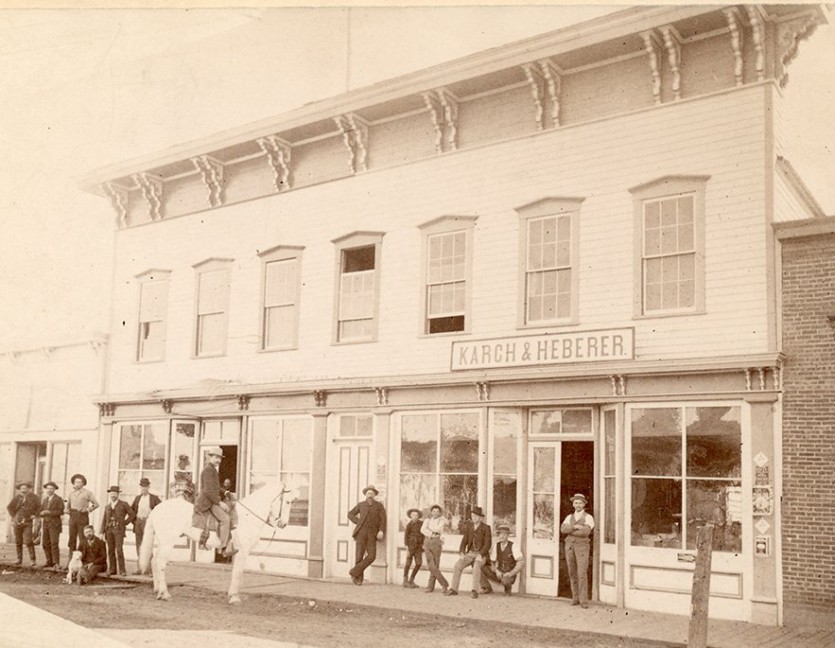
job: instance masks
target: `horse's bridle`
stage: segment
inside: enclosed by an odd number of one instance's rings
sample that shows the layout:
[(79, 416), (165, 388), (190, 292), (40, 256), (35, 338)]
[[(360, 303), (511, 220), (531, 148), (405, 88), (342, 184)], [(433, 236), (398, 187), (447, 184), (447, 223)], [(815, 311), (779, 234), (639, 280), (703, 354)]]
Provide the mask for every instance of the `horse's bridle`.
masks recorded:
[[(275, 528), (282, 528), (270, 521), (272, 519), (280, 520), (282, 516), (283, 510), (285, 503), (284, 495), (293, 491), (285, 487), (278, 493), (278, 495), (270, 501), (269, 507), (269, 511), (267, 515), (267, 520), (261, 517), (240, 501), (235, 504), (242, 507), (264, 523)], [(277, 516), (273, 516), (272, 511), (272, 504), (281, 497), (281, 502)]]

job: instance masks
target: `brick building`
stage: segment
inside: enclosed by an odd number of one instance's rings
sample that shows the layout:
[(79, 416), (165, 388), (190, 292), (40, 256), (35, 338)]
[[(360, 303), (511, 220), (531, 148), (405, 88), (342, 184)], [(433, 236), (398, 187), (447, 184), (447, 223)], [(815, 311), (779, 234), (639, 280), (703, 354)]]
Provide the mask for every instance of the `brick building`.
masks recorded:
[[(251, 558), (253, 568), (317, 578), (346, 578), (354, 550), (346, 513), (369, 481), (376, 484), (391, 516), (371, 578), (393, 582), (402, 568), (404, 511), (441, 503), (452, 528), (441, 565), (448, 570), (455, 560), (461, 523), (478, 504), (493, 524), (506, 523), (528, 559), (520, 591), (558, 598), (566, 595), (567, 581), (558, 528), (574, 492), (586, 492), (597, 523), (590, 576), (596, 600), (627, 607), (688, 613), (696, 527), (709, 521), (717, 525), (710, 614), (773, 624), (782, 621), (780, 531), (780, 347), (774, 222), (809, 217), (809, 200), (781, 157), (781, 90), (797, 46), (825, 18), (817, 6), (750, 6), (742, 7), (638, 7), (303, 106), (288, 114), (93, 172), (83, 187), (110, 199), (118, 221), (108, 390), (100, 396), (102, 453), (111, 458), (107, 476), (130, 494), (142, 475), (164, 485), (200, 470), (205, 445), (221, 445), (227, 458), (220, 469), (242, 495), (283, 477), (303, 492), (280, 539), (265, 538)], [(180, 557), (209, 562), (213, 555), (183, 546)]]
[(818, 212), (813, 219), (780, 224), (776, 230), (781, 249), (782, 269), (782, 333), (784, 360), (783, 391), (783, 437), (782, 452), (783, 478), (782, 501), (783, 547), (783, 597), (787, 605), (794, 604), (835, 608), (835, 540), (831, 531), (835, 526), (835, 415), (835, 261), (835, 217), (822, 217)]

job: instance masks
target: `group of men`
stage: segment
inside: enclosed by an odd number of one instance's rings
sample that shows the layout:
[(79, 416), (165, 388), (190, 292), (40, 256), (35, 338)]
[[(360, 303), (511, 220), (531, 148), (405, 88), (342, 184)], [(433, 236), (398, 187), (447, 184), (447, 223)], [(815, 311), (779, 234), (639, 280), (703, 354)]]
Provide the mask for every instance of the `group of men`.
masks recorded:
[(139, 482), (140, 493), (130, 505), (118, 498), (122, 490), (117, 486), (111, 486), (107, 491), (108, 501), (104, 509), (98, 538), (89, 520), (90, 514), (100, 506), (94, 494), (86, 488), (88, 482), (83, 474), (74, 474), (71, 479), (73, 487), (64, 501), (57, 493), (59, 486), (52, 480), (43, 485), (44, 495), (40, 499), (32, 490), (32, 483), (24, 482), (17, 485), (17, 493), (6, 507), (12, 518), (17, 556), (15, 564), (20, 565), (23, 560), (23, 546), (27, 547), (31, 565), (36, 565), (35, 543), (39, 534), (45, 557), (42, 567), (56, 571), (64, 571), (60, 563), (59, 539), (62, 529), (62, 516), (66, 514), (69, 518), (68, 545), (70, 560), (76, 550), (80, 551), (83, 568), (81, 582), (90, 581), (98, 574), (106, 571), (108, 575), (127, 575), (123, 547), (128, 525), (132, 524), (136, 539), (137, 555), (141, 545), (146, 521), (151, 512), (161, 501), (157, 495), (150, 493), (150, 480), (143, 477)]
[[(444, 537), (447, 532), (447, 521), (440, 506), (436, 504), (430, 508), (429, 516), (421, 521), (422, 510), (415, 508), (409, 509), (404, 538), (407, 554), (403, 575), (403, 586), (415, 588), (414, 579), (422, 564), (422, 553), (425, 554), (430, 575), (425, 592), (432, 593), (436, 582), (440, 584), (444, 595), (457, 596), (463, 570), (472, 565), (471, 598), (493, 592), (491, 581), (501, 584), (505, 595), (511, 595), (512, 588), (525, 563), (519, 548), (509, 539), (510, 529), (508, 525), (499, 525), (496, 530), (498, 539), (493, 549), (492, 529), (485, 521), (485, 514), (480, 506), (472, 506), (471, 520), (463, 524), (458, 560), (453, 567), (452, 584), (448, 583), (439, 566)], [(570, 498), (574, 509), (561, 524), (560, 531), (565, 537), (564, 547), (572, 595), (572, 604), (588, 608), (588, 569), (590, 549), (590, 537), (594, 527), (594, 518), (584, 510), (588, 499), (579, 493)], [(356, 548), (356, 560), (349, 572), (354, 585), (362, 585), (365, 571), (376, 559), (376, 542), (383, 539), (386, 525), (386, 513), (384, 507), (376, 498), (380, 493), (372, 484), (361, 491), (366, 498), (348, 512), (348, 518), (355, 526), (353, 532)]]

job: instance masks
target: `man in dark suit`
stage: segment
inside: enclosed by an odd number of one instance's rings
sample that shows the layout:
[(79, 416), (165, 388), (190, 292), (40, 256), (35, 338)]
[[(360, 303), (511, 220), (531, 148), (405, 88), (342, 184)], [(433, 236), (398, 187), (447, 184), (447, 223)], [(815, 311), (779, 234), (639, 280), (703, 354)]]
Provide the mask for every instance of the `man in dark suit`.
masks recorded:
[(355, 585), (362, 585), (364, 578), (364, 570), (373, 563), (376, 557), (376, 542), (383, 539), (386, 525), (386, 513), (382, 504), (374, 498), (380, 493), (373, 485), (369, 485), (362, 491), (366, 499), (360, 502), (348, 512), (348, 518), (355, 526), (353, 533), (356, 545), (356, 563), (349, 573)]
[(18, 484), (18, 492), (8, 504), (7, 510), (12, 518), (17, 556), (16, 565), (22, 565), (23, 549), (24, 544), (28, 547), (31, 563), (34, 567), (36, 559), (33, 536), (33, 518), (38, 515), (40, 504), (38, 497), (31, 490), (31, 484), (25, 482)]
[(107, 544), (108, 564), (107, 576), (118, 574), (122, 576), (126, 576), (125, 560), (123, 550), (123, 544), (127, 525), (134, 521), (135, 515), (131, 507), (125, 502), (119, 499), (120, 490), (118, 486), (112, 486), (107, 490), (110, 500), (104, 509), (101, 531), (104, 535)]
[[(144, 531), (147, 519), (151, 512), (161, 501), (157, 495), (150, 493), (150, 480), (146, 477), (142, 477), (139, 482), (140, 490), (140, 494), (135, 497), (131, 506), (135, 517), (133, 525), (135, 535), (136, 549), (137, 556), (139, 556), (141, 544), (144, 536)], [(138, 570), (134, 573), (138, 574), (142, 571)]]
[(200, 473), (200, 485), (198, 494), (194, 504), (195, 513), (203, 513), (211, 512), (218, 521), (219, 525), (219, 535), (224, 557), (230, 557), (238, 551), (230, 545), (230, 519), (226, 505), (223, 501), (227, 492), (220, 487), (219, 466), (223, 458), (222, 449), (218, 446), (212, 446), (206, 449), (207, 464)]
[(457, 595), (461, 576), (464, 568), (473, 565), (473, 578), (471, 594), (472, 598), (478, 598), (478, 593), (481, 589), (482, 566), (489, 561), (489, 556), (492, 540), (492, 535), (490, 526), (484, 523), (484, 514), (482, 508), (474, 505), (471, 515), (472, 523), (464, 525), (464, 531), (459, 550), (461, 556), (454, 567), (452, 585), (444, 594), (450, 596)]
[(81, 553), (82, 566), (79, 577), (78, 584), (84, 584), (90, 583), (100, 573), (107, 569), (105, 542), (95, 536), (93, 525), (86, 525), (83, 529), (83, 536), (77, 548)]
[(62, 516), (64, 512), (64, 502), (56, 493), (58, 487), (55, 482), (49, 480), (43, 487), (47, 493), (42, 501), (39, 515), (42, 519), (42, 545), (45, 556), (44, 568), (58, 570), (60, 569), (59, 538), (62, 528)]

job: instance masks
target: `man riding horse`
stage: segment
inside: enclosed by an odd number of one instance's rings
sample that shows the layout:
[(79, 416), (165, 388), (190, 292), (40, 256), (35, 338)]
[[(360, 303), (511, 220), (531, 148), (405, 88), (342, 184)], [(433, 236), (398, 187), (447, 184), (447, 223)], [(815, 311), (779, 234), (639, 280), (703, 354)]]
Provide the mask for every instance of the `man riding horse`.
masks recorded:
[(228, 558), (234, 555), (238, 551), (232, 547), (230, 540), (230, 519), (227, 506), (224, 501), (226, 493), (220, 486), (220, 482), (218, 468), (223, 458), (222, 449), (216, 445), (206, 449), (208, 463), (201, 472), (199, 492), (194, 504), (195, 513), (203, 515), (210, 513), (219, 521), (219, 536), (224, 556)]

